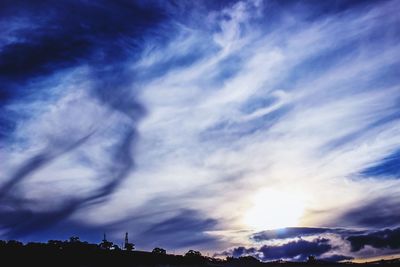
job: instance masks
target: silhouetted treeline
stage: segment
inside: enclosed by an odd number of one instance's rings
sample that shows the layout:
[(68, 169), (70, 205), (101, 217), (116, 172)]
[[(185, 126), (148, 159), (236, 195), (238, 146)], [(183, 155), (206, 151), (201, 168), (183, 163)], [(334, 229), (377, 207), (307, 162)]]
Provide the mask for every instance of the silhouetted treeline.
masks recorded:
[(330, 263), (314, 260), (307, 262), (286, 262), (280, 261), (264, 263), (253, 257), (249, 256), (236, 258), (228, 257), (225, 259), (212, 258), (203, 256), (199, 251), (190, 250), (184, 255), (177, 255), (167, 254), (165, 249), (161, 248), (154, 248), (152, 252), (138, 251), (133, 251), (131, 247), (123, 250), (105, 239), (99, 244), (91, 244), (87, 242), (81, 241), (76, 236), (67, 241), (50, 240), (46, 243), (39, 243), (33, 242), (25, 244), (18, 241), (0, 241), (0, 266), (44, 266), (95, 267), (109, 266), (113, 267), (136, 266), (204, 266), (224, 267), (237, 266), (263, 267), (286, 266), (318, 266), (322, 265), (326, 267), (335, 266), (351, 265), (358, 266), (375, 266), (379, 265), (390, 266), (400, 266), (400, 261), (398, 260), (377, 262), (373, 264)]
[(190, 250), (184, 255), (175, 255), (167, 254), (165, 249), (161, 248), (154, 248), (152, 252), (138, 251), (132, 250), (132, 247), (122, 249), (111, 242), (104, 239), (100, 244), (91, 244), (87, 242), (81, 241), (76, 236), (67, 241), (50, 240), (46, 243), (39, 243), (33, 242), (25, 244), (18, 241), (0, 241), (0, 266), (6, 266), (1, 263), (7, 263), (7, 266), (69, 266), (69, 267), (82, 266), (88, 267), (107, 266), (119, 267), (128, 266), (203, 266), (208, 264), (212, 264), (216, 265), (224, 262), (221, 260), (203, 256), (198, 251)]

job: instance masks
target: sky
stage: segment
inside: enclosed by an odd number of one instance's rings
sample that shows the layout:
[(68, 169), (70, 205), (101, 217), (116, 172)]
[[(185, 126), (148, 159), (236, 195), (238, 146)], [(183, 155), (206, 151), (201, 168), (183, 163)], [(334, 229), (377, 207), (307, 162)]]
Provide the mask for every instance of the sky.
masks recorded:
[(276, 0), (206, 1), (50, 0), (34, 1), (2, 0), (0, 8), (0, 238), (27, 241), (44, 241), (78, 236), (83, 240), (99, 244), (105, 232), (111, 241), (121, 244), (126, 231), (138, 250), (150, 250), (157, 246), (178, 254), (193, 249), (215, 256), (254, 256), (261, 260), (304, 260), (310, 255), (333, 261), (391, 256), (400, 253), (400, 7), (396, 0), (388, 1), (316, 1)]

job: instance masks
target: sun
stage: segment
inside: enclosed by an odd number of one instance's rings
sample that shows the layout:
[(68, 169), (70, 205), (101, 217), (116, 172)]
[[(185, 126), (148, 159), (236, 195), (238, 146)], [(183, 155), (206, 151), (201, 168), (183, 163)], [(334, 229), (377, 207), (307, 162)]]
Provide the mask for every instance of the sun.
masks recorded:
[(244, 217), (244, 224), (249, 227), (255, 230), (268, 230), (289, 227), (299, 226), (299, 222), (304, 212), (304, 197), (297, 193), (283, 190), (271, 189), (261, 189), (252, 199), (250, 208), (246, 213)]

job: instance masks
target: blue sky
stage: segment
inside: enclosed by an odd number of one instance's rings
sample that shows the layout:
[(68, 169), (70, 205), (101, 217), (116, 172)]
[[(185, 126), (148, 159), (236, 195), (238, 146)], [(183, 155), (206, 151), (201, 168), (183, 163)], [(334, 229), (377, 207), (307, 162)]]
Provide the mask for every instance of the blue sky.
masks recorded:
[(119, 244), (127, 230), (138, 249), (151, 249), (157, 245), (178, 253), (193, 249), (222, 256), (252, 255), (266, 261), (280, 259), (303, 260), (310, 254), (334, 261), (399, 254), (400, 250), (400, 175), (400, 88), (399, 7), (395, 1), (159, 1), (45, 1), (40, 2), (4, 1), (0, 11), (0, 236), (5, 239), (37, 240), (64, 239), (74, 234), (92, 242), (98, 242), (105, 231), (110, 239)]

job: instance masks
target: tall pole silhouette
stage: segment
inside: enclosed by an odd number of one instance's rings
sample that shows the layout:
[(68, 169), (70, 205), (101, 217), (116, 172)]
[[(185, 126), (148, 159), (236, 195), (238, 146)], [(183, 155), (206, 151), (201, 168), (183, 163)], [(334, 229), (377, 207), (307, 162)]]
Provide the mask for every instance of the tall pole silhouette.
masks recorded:
[(126, 232), (125, 235), (125, 240), (124, 247), (126, 248), (129, 242), (128, 237), (128, 232)]
[(132, 251), (134, 249), (134, 245), (133, 243), (129, 243), (128, 234), (128, 232), (125, 233), (124, 249), (128, 251)]

